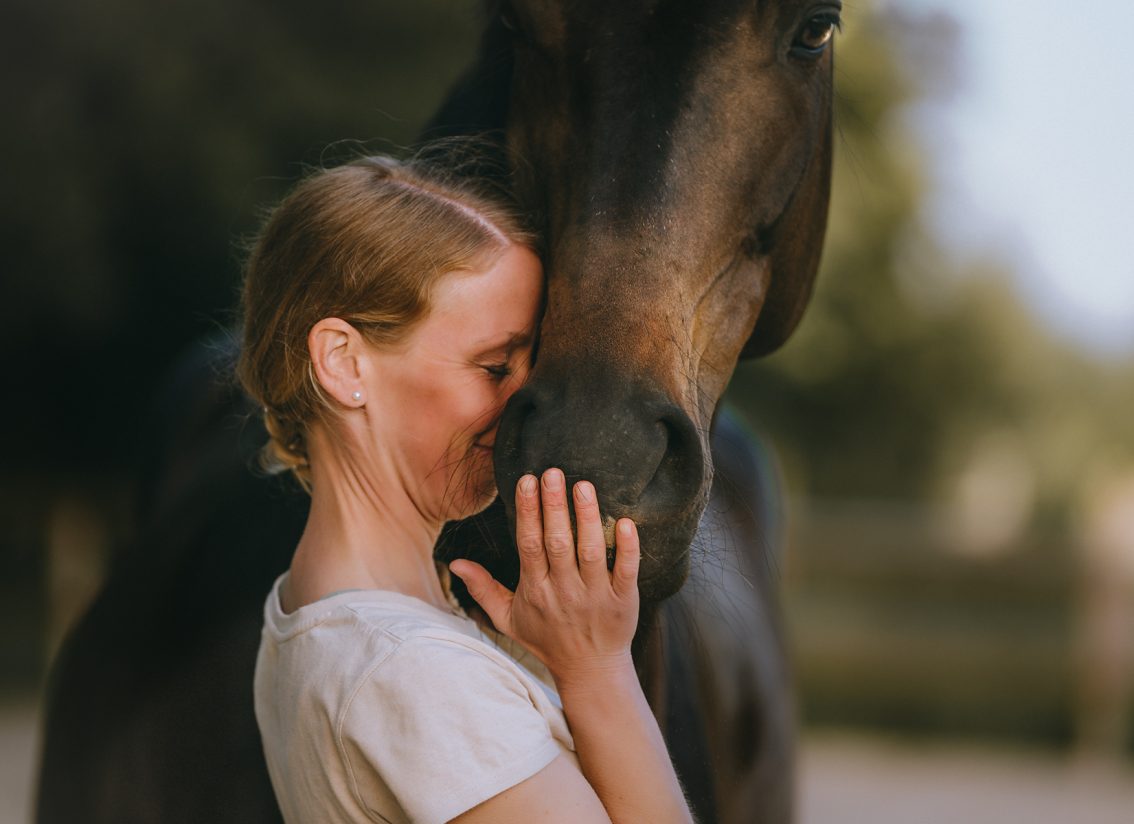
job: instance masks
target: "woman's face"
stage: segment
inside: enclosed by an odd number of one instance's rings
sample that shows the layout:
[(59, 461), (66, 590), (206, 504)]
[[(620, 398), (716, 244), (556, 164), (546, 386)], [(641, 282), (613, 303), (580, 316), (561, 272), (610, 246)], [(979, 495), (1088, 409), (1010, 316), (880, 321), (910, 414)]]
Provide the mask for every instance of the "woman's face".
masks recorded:
[(486, 507), (496, 495), (491, 455), (500, 417), (507, 400), (524, 383), (529, 372), (543, 294), (543, 276), (540, 261), (529, 249), (512, 245), (485, 271), (452, 273), (443, 277), (433, 289), (431, 310), (400, 346), (377, 353), (381, 366), (367, 396), (379, 402), (375, 436), (393, 447), (395, 467), (420, 512), (443, 521), (466, 517)]

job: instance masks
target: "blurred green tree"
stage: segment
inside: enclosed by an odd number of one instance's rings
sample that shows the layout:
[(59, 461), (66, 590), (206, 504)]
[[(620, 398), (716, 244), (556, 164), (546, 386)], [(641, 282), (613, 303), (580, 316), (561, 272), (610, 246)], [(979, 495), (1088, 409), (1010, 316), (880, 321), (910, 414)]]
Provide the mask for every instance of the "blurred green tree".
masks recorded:
[(795, 336), (773, 357), (741, 365), (726, 397), (781, 450), (795, 494), (820, 498), (879, 498), (910, 502), (945, 501), (990, 433), (1009, 432), (1032, 478), (1039, 518), (1065, 524), (1075, 480), (1099, 451), (1130, 450), (1134, 429), (1123, 411), (1131, 401), (1131, 362), (1100, 363), (1054, 337), (1034, 319), (1011, 288), (1008, 265), (1000, 260), (957, 261), (937, 246), (921, 212), (933, 186), (925, 155), (906, 119), (911, 107), (932, 94), (950, 93), (961, 34), (947, 17), (896, 16), (891, 5), (884, 14), (867, 5), (852, 10), (837, 51), (837, 155), (830, 227), (816, 293)]

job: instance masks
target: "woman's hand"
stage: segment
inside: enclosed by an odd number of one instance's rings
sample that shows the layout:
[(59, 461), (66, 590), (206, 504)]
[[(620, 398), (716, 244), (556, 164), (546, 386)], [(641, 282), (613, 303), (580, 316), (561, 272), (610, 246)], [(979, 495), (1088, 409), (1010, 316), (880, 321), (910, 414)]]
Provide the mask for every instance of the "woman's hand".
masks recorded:
[[(610, 820), (616, 824), (641, 821), (692, 824), (692, 818), (655, 717), (644, 696), (630, 657), (630, 643), (636, 628), (639, 606), (638, 588), (639, 546), (636, 528), (630, 519), (620, 519), (615, 528), (616, 556), (613, 571), (607, 569), (605, 539), (593, 485), (581, 480), (573, 489), (577, 542), (572, 535), (564, 476), (557, 468), (544, 472), (541, 484), (531, 475), (522, 477), (516, 488), (517, 533), (521, 570), (516, 593), (510, 592), (477, 563), (462, 559), (450, 565), (499, 630), (523, 644), (545, 663), (554, 677), (575, 745), (579, 768), (605, 811), (592, 810), (585, 818), (572, 810), (573, 820)], [(555, 817), (558, 795), (571, 774), (558, 760), (522, 785), (514, 797), (504, 792), (466, 814), (468, 821), (530, 820), (535, 809)], [(580, 805), (590, 797), (582, 788), (572, 787), (568, 796)]]
[(520, 577), (515, 594), (498, 582), (480, 564), (464, 559), (454, 561), (449, 568), (465, 582), (468, 591), (500, 631), (524, 645), (546, 665), (557, 682), (583, 680), (613, 668), (625, 668), (630, 662), (630, 643), (636, 629), (639, 606), (637, 579), (640, 554), (636, 527), (631, 519), (621, 518), (616, 525), (616, 556), (613, 571), (607, 569), (606, 543), (594, 486), (583, 480), (574, 485), (573, 494), (578, 539), (573, 538), (563, 472), (551, 468), (543, 473), (542, 482), (527, 474), (516, 484), (516, 532), (520, 563)]

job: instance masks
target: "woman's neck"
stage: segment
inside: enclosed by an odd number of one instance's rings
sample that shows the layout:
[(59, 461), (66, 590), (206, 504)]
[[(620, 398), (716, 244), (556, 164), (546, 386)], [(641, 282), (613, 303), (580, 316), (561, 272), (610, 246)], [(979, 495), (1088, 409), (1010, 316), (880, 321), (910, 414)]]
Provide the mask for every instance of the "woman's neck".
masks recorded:
[(311, 438), (312, 502), (307, 524), (293, 559), (284, 597), (284, 609), (289, 611), (344, 589), (377, 589), (392, 590), (416, 597), (441, 609), (450, 609), (433, 560), (433, 549), (442, 527), (422, 512), (389, 461), (374, 455), (364, 462), (352, 461), (350, 450), (333, 446), (324, 438)]

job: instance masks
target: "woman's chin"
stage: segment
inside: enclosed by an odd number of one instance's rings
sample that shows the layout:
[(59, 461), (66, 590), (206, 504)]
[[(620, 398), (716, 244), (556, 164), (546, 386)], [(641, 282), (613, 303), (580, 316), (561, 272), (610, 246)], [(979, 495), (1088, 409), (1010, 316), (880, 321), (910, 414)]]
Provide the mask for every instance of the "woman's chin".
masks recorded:
[(466, 477), (459, 487), (463, 492), (458, 499), (452, 502), (449, 520), (462, 520), (478, 514), (488, 508), (497, 497), (497, 489), (490, 459), (474, 477)]
[(496, 491), (494, 486), (492, 490), (481, 497), (463, 518), (471, 517), (479, 514), (490, 507), (496, 498)]

